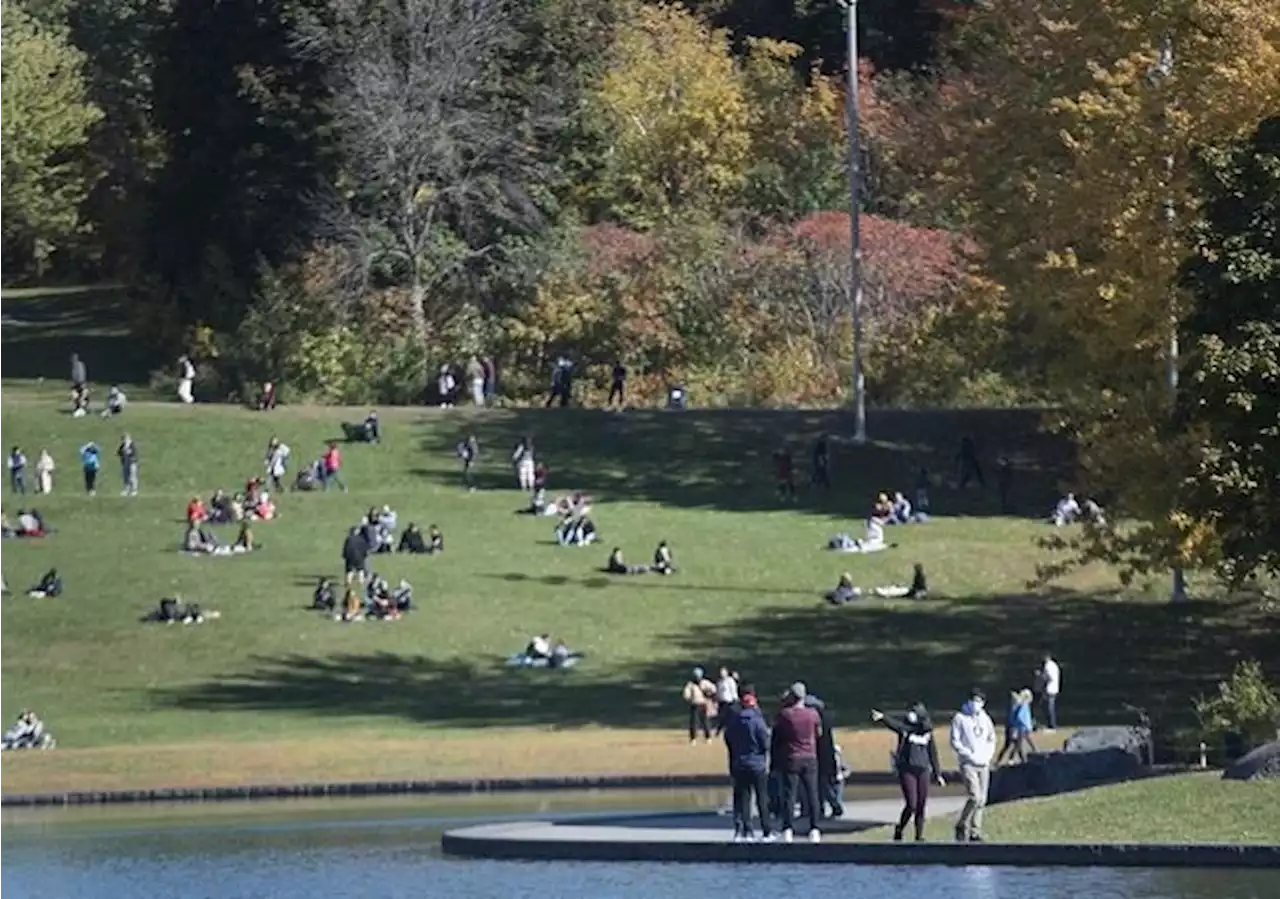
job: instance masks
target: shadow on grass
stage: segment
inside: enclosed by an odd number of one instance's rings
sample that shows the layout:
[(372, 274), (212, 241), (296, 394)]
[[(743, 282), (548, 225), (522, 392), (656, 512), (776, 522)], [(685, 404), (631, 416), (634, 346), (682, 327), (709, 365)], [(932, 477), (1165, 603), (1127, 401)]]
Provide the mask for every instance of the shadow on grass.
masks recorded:
[(0, 371), (4, 378), (27, 379), (44, 378), (70, 382), (70, 355), (77, 352), (85, 363), (90, 380), (95, 383), (145, 384), (156, 355), (143, 343), (130, 335), (128, 302), (124, 288), (112, 286), (6, 292), (3, 298), (3, 358)]
[(671, 578), (653, 574), (643, 575), (619, 575), (606, 573), (602, 568), (593, 576), (578, 578), (559, 575), (534, 576), (519, 572), (500, 574), (484, 574), (483, 577), (502, 580), (511, 583), (535, 582), (547, 586), (570, 586), (597, 589), (609, 587), (637, 590), (656, 589), (666, 592), (677, 591), (707, 592), (730, 594), (788, 595), (813, 596), (817, 601), (822, 595), (812, 590), (744, 587), (740, 585), (722, 586), (695, 584), (676, 582)]
[[(985, 516), (1003, 514), (996, 485), (995, 459), (1007, 454), (1015, 466), (1006, 514), (1043, 518), (1050, 513), (1073, 469), (1073, 452), (1066, 441), (1040, 433), (1040, 413), (1031, 410), (871, 411), (868, 427), (876, 442), (858, 446), (841, 437), (852, 432), (851, 417), (840, 411), (727, 410), (652, 411), (635, 410), (619, 415), (600, 410), (569, 409), (494, 413), (462, 411), (456, 434), (437, 425), (422, 430), (419, 440), (426, 453), (452, 456), (457, 439), (474, 432), (483, 450), (475, 482), (482, 489), (511, 489), (515, 483), (508, 456), (521, 435), (533, 434), (540, 461), (548, 466), (550, 495), (581, 489), (597, 499), (647, 501), (676, 506), (741, 511), (792, 508), (776, 496), (772, 455), (783, 444), (792, 449), (800, 497), (794, 506), (817, 514), (864, 518), (876, 493), (899, 490), (912, 497), (920, 468), (927, 468), (935, 482), (929, 492), (935, 514)], [(987, 487), (961, 490), (954, 488), (959, 442), (964, 434), (976, 437)], [(821, 434), (830, 435), (831, 489), (808, 485), (812, 445)], [(462, 475), (423, 468), (413, 474), (448, 485), (460, 484)]]
[(424, 724), (454, 726), (571, 726), (682, 727), (680, 690), (691, 665), (731, 665), (770, 698), (799, 677), (828, 702), (840, 725), (861, 724), (869, 708), (899, 709), (920, 698), (939, 712), (956, 707), (972, 683), (986, 687), (998, 720), (1007, 690), (1029, 685), (1043, 649), (1050, 648), (1064, 668), (1060, 713), (1065, 725), (1133, 721), (1125, 703), (1185, 718), (1191, 697), (1212, 688), (1243, 658), (1276, 658), (1280, 653), (1280, 632), (1253, 605), (1205, 602), (1171, 606), (1088, 598), (1063, 592), (1053, 597), (999, 596), (830, 607), (818, 602), (807, 608), (765, 607), (724, 625), (666, 634), (657, 643), (668, 648), (662, 659), (620, 666), (598, 651), (568, 671), (509, 669), (498, 659), (436, 658), (385, 653), (257, 658), (252, 669), (193, 686), (158, 690), (154, 697), (159, 703), (189, 710), (250, 710), (323, 715), (384, 715)]

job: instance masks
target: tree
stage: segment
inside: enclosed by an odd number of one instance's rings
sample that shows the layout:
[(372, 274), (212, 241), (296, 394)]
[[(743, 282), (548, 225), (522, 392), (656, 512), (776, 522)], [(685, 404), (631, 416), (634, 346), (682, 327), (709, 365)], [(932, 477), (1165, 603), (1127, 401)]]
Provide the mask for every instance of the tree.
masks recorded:
[(378, 281), (409, 287), (412, 328), (422, 341), (428, 337), (432, 315), (427, 305), (433, 290), (468, 263), (495, 250), (494, 223), (520, 229), (541, 217), (526, 188), (536, 166), (535, 122), (515, 120), (491, 80), (512, 35), (502, 0), (390, 0), (372, 7), (362, 0), (337, 0), (320, 17), (304, 22), (298, 29), (299, 46), (327, 67), (344, 172), (337, 189), (319, 197), (325, 236), (350, 250), (355, 291), (362, 292)]
[(1251, 139), (1241, 145), (1205, 152), (1202, 170), (1208, 197), (1197, 233), (1196, 251), (1183, 274), (1196, 304), (1186, 323), (1187, 336), (1195, 342), (1188, 371), (1190, 383), (1181, 400), (1180, 423), (1195, 434), (1198, 449), (1192, 474), (1184, 481), (1183, 514), (1202, 527), (1194, 531), (1207, 544), (1201, 548), (1229, 584), (1238, 585), (1255, 572), (1280, 577), (1280, 381), (1280, 116), (1262, 122)]
[(34, 264), (37, 275), (41, 274), (51, 254), (83, 227), (79, 208), (95, 180), (83, 153), (92, 129), (102, 119), (101, 111), (87, 100), (84, 76), (85, 55), (69, 44), (65, 29), (37, 22), (18, 3), (3, 2), (3, 53), (0, 58), (3, 74), (2, 157), (5, 200), (3, 226), (5, 263), (23, 267)]
[(606, 71), (589, 103), (605, 137), (605, 167), (599, 188), (609, 206), (632, 224), (651, 225), (685, 209), (723, 210), (737, 197), (745, 181), (750, 151), (747, 101), (724, 31), (712, 29), (679, 5), (632, 5), (617, 28)]
[[(1189, 249), (1185, 228), (1199, 202), (1188, 159), (1195, 149), (1238, 140), (1280, 106), (1280, 3), (1270, 0), (1065, 0), (1049, 6), (1034, 0), (979, 5), (961, 34), (962, 75), (956, 77), (938, 124), (950, 137), (935, 167), (942, 185), (952, 188), (977, 243), (987, 250), (986, 271), (1008, 291), (1011, 322), (1026, 349), (1040, 359), (1053, 395), (1062, 400), (1060, 423), (1074, 432), (1082, 448), (1083, 489), (1110, 500), (1112, 518), (1135, 518), (1148, 526), (1124, 534), (1115, 529), (1090, 545), (1097, 555), (1149, 567), (1186, 559), (1187, 533), (1177, 512), (1177, 491), (1192, 451), (1187, 435), (1167, 428), (1171, 405), (1165, 374), (1169, 344), (1187, 307), (1177, 276)], [(1167, 40), (1174, 55), (1161, 53)]]

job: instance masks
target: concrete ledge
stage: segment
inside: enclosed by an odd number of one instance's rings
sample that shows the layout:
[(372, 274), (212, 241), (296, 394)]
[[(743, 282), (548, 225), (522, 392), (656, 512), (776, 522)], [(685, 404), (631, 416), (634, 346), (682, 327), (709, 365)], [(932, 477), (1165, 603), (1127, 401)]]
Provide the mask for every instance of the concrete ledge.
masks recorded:
[(447, 832), (442, 838), (442, 851), (453, 856), (485, 859), (638, 862), (804, 863), (825, 864), (1053, 867), (1280, 868), (1280, 846), (1137, 844), (1063, 844), (843, 843), (830, 841), (812, 845), (799, 838), (795, 844), (733, 844), (726, 833), (714, 841), (637, 828), (633, 834), (620, 835), (617, 828), (532, 823), (488, 825)]

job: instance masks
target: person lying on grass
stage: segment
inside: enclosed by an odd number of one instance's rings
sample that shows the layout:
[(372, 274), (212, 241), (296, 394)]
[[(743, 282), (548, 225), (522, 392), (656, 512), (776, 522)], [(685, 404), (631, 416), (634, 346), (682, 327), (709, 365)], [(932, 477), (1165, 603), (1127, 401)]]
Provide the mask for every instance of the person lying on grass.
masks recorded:
[(841, 605), (859, 598), (862, 594), (862, 590), (853, 584), (851, 575), (847, 572), (841, 575), (835, 588), (825, 594), (825, 599), (835, 605)]
[(667, 542), (662, 539), (655, 550), (652, 568), (654, 572), (665, 575), (675, 574), (677, 570), (674, 564), (672, 553)]
[(34, 598), (55, 598), (61, 595), (63, 591), (63, 583), (57, 572), (57, 568), (51, 568), (42, 577), (39, 582), (28, 591), (28, 596)]
[(927, 597), (928, 591), (927, 580), (922, 563), (915, 563), (913, 570), (912, 582), (909, 587), (900, 585), (880, 586), (873, 589), (875, 595), (882, 598), (897, 598), (922, 599)]
[(16, 537), (25, 537), (29, 538), (46, 536), (51, 531), (40, 512), (34, 508), (20, 510), (17, 517), (15, 533)]
[(24, 709), (13, 726), (6, 730), (0, 740), (0, 750), (50, 749), (56, 747), (56, 741), (51, 734), (45, 731), (43, 722), (32, 712)]
[(216, 619), (221, 617), (218, 611), (205, 612), (198, 604), (192, 603), (184, 604), (178, 596), (162, 598), (157, 608), (143, 618), (144, 622), (166, 623), (201, 624), (207, 619)]
[(542, 634), (532, 638), (524, 651), (507, 658), (507, 666), (516, 667), (551, 668), (560, 669), (573, 667), (584, 657), (583, 653), (571, 650), (563, 640), (558, 640), (552, 645), (550, 635)]
[(613, 574), (628, 575), (649, 573), (652, 569), (647, 565), (629, 565), (625, 563), (620, 547), (616, 547), (610, 552), (604, 571)]

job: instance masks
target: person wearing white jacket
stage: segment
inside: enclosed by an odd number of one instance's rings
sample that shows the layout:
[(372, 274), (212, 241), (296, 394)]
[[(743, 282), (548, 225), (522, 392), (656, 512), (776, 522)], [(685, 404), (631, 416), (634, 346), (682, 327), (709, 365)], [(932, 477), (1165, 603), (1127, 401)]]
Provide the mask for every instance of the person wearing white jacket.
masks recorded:
[(981, 842), (983, 811), (986, 805), (990, 781), (990, 765), (996, 750), (996, 731), (991, 718), (985, 710), (985, 693), (975, 686), (969, 693), (969, 698), (952, 720), (950, 731), (950, 744), (958, 759), (967, 798), (956, 825), (955, 833), (957, 842)]

